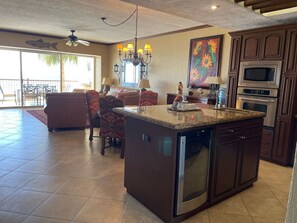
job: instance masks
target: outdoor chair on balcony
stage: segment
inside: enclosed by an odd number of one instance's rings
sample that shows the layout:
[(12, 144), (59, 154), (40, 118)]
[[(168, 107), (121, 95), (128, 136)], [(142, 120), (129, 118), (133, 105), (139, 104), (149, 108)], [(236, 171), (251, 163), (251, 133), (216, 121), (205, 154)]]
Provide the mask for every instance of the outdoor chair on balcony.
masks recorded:
[(3, 101), (7, 99), (5, 98), (14, 98), (15, 103), (17, 104), (16, 95), (15, 93), (8, 93), (4, 92), (4, 91), (1, 86), (0, 84), (0, 93), (2, 98), (0, 99), (2, 99), (1, 102), (1, 103), (5, 102)]
[(23, 101), (26, 106), (28, 101), (33, 102), (33, 105), (39, 105), (40, 103), (39, 96), (39, 87), (37, 85), (25, 84), (23, 86)]
[[(99, 98), (100, 116), (100, 129), (102, 140), (101, 150), (101, 154), (104, 155), (105, 153), (105, 149), (111, 146), (115, 146), (120, 145), (121, 147), (121, 158), (124, 158), (125, 148), (125, 120), (123, 115), (114, 112), (112, 108), (119, 107), (123, 107), (124, 103), (122, 99), (119, 99), (114, 96), (110, 95), (107, 95), (109, 96)], [(117, 140), (119, 140), (119, 144), (117, 144)]]
[(93, 136), (94, 128), (100, 128), (100, 120), (98, 112), (99, 112), (99, 92), (98, 92), (94, 90), (88, 90), (86, 93), (86, 97), (88, 114), (90, 129), (89, 141), (93, 141), (93, 137), (100, 137), (100, 133), (99, 136)]

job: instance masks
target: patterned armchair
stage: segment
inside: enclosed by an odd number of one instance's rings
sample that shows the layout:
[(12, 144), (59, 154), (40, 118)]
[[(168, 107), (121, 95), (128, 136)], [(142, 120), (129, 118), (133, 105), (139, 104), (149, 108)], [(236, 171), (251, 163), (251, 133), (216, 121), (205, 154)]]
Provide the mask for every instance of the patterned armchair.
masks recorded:
[(98, 114), (99, 108), (99, 96), (100, 98), (99, 92), (98, 92), (94, 90), (88, 90), (86, 93), (86, 97), (88, 112), (89, 121), (90, 125), (90, 130), (89, 141), (92, 141), (94, 136), (93, 135), (94, 128), (100, 128), (100, 119)]
[(140, 106), (144, 106), (157, 105), (158, 95), (158, 93), (151, 91), (143, 91), (140, 93), (140, 97), (139, 104)]
[[(113, 112), (113, 108), (117, 107), (121, 107), (125, 106), (123, 100), (119, 99), (114, 96), (110, 95), (106, 96), (99, 99), (100, 113), (100, 120), (102, 143), (101, 150), (101, 154), (104, 155), (105, 153), (105, 148), (107, 148), (111, 146), (113, 140), (120, 139), (121, 141), (121, 158), (124, 158), (125, 146), (125, 120), (123, 115)], [(107, 137), (109, 139), (108, 141), (109, 145), (107, 147), (106, 145), (106, 141)]]

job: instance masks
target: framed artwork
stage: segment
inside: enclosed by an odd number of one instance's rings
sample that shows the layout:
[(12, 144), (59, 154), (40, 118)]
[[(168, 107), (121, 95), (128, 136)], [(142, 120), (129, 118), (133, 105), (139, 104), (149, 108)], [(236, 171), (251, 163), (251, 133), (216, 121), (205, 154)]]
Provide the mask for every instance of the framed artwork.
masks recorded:
[(218, 76), (219, 74), (220, 65), (221, 49), (222, 45), (223, 35), (214, 36), (192, 39), (191, 38), (190, 45), (189, 61), (188, 72), (188, 88), (209, 88), (209, 84), (204, 84), (205, 80), (208, 76)]

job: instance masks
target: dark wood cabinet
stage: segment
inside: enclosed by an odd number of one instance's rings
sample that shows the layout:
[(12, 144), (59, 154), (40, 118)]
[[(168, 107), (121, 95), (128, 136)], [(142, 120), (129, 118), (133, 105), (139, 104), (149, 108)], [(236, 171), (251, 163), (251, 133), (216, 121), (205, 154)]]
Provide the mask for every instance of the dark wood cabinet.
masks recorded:
[(263, 128), (262, 139), (260, 154), (260, 158), (264, 159), (268, 159), (268, 161), (271, 157), (273, 142), (273, 134), (274, 132), (272, 128)]
[(285, 40), (285, 30), (272, 30), (274, 31), (270, 31), (266, 32), (262, 31), (250, 34), (247, 34), (243, 35), (242, 40), (242, 54), (241, 59), (242, 61), (259, 60), (281, 60), (283, 57), (284, 46)]
[(215, 135), (215, 141), (212, 179), (211, 202), (217, 202), (251, 185), (258, 179), (259, 154), (262, 134), (262, 119), (257, 120), (252, 120), (232, 123), (230, 124), (224, 124), (216, 126)]
[(297, 28), (293, 29), (288, 30), (286, 43), (287, 42), (286, 46), (286, 50), (284, 63), (284, 67), (283, 72), (286, 74), (297, 74)]
[(231, 43), (228, 80), (228, 92), (229, 92), (227, 104), (230, 107), (236, 107), (238, 80), (240, 69), (240, 63), (243, 61), (248, 61), (269, 60), (282, 61), (280, 84), (278, 95), (277, 113), (274, 127), (263, 131), (263, 139), (261, 145), (261, 158), (284, 165), (288, 165), (292, 157), (293, 151), (293, 145), (294, 131), (293, 127), (294, 117), (297, 113), (297, 28), (297, 24), (285, 25), (267, 27), (255, 29), (232, 32), (230, 34), (232, 38)]
[[(208, 98), (204, 96), (185, 96), (186, 100), (190, 103), (200, 103), (207, 104), (208, 102)], [(173, 104), (173, 102), (175, 98), (178, 95), (174, 93), (167, 93), (167, 104)]]

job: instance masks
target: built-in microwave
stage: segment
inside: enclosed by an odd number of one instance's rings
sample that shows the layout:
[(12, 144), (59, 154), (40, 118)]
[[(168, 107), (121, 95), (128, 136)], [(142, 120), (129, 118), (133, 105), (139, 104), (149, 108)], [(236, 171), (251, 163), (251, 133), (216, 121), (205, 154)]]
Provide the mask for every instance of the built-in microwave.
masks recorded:
[(282, 62), (280, 61), (249, 61), (245, 62), (241, 62), (240, 65), (239, 78), (238, 82), (238, 86), (245, 87), (268, 88), (279, 88), (279, 85), (281, 73), (281, 68)]

